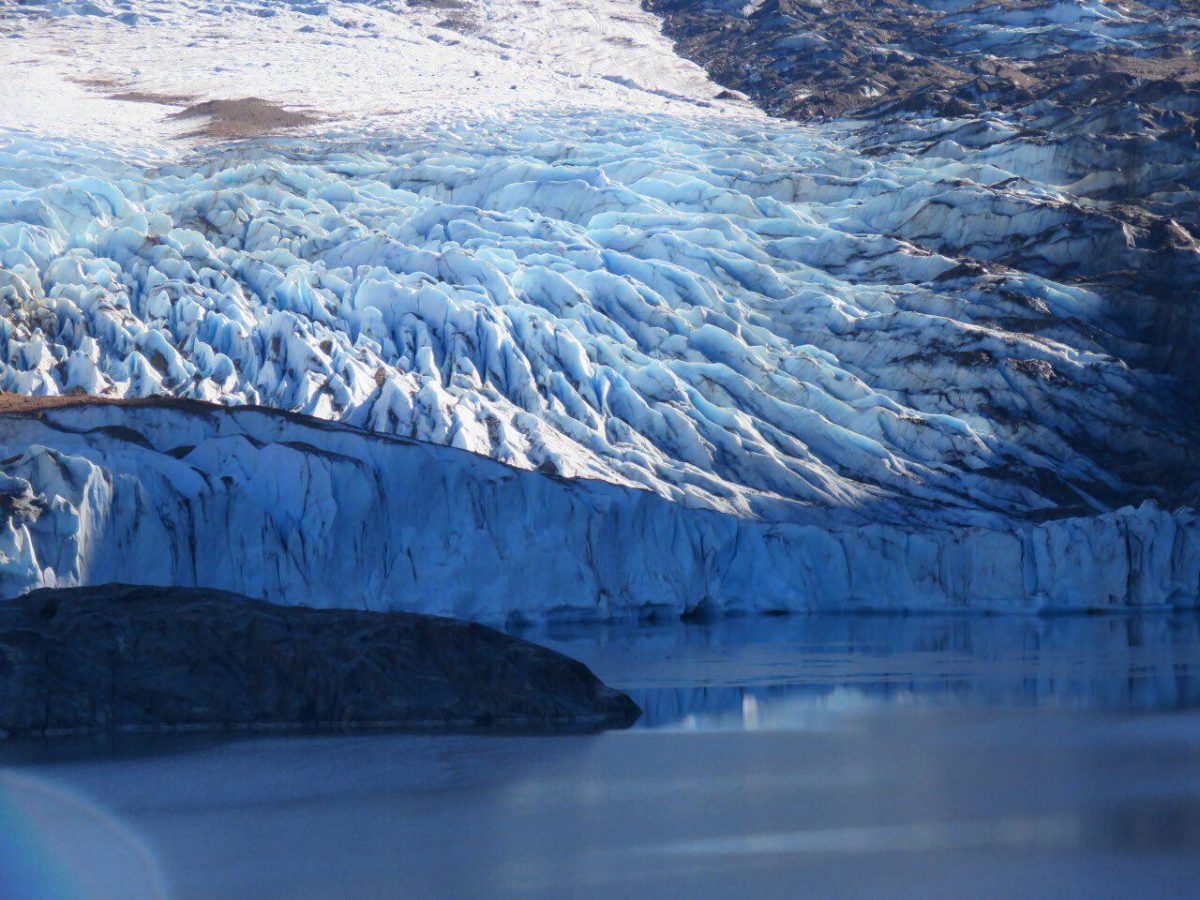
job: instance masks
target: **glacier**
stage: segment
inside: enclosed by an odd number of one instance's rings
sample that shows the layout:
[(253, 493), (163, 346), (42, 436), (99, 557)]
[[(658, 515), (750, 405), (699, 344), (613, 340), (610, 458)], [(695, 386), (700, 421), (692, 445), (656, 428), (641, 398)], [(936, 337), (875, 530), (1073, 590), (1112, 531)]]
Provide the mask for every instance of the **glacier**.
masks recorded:
[[(1117, 212), (1104, 200), (1121, 154), (1085, 159), (996, 117), (798, 124), (769, 120), (667, 50), (652, 16), (623, 0), (584, 15), (575, 3), (457, 5), (462, 20), (404, 3), (142, 3), (99, 0), (0, 10), (0, 391), (22, 397), (0, 419), (0, 588), (9, 594), (44, 586), (130, 581), (215, 587), (284, 602), (414, 609), (496, 621), (752, 611), (961, 609), (1042, 611), (1195, 605), (1199, 592), (1193, 303), (1150, 300), (1137, 283), (1154, 276), (1184, 297), (1200, 279), (1200, 254), (1186, 232)], [(272, 102), (313, 113), (295, 132), (238, 142), (209, 142), (166, 113), (202, 97), (230, 98), (247, 78)], [(1167, 209), (1195, 159), (1182, 152), (1135, 172)], [(50, 85), (61, 106), (37, 110), (31, 96)], [(66, 40), (79, 42), (77, 61), (56, 52)]]

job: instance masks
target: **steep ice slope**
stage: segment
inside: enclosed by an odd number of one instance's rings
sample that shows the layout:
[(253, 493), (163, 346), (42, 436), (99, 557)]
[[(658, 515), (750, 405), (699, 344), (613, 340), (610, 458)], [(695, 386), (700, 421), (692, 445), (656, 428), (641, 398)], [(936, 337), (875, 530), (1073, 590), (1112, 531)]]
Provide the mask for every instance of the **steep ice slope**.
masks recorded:
[(1200, 529), (1192, 511), (1170, 515), (1150, 505), (1096, 517), (1031, 524), (979, 513), (969, 527), (926, 521), (916, 529), (876, 524), (851, 529), (762, 524), (664, 501), (650, 492), (517, 470), (465, 452), (392, 438), (266, 410), (234, 410), (162, 401), (142, 406), (82, 405), (0, 417), (0, 595), (44, 585), (124, 581), (216, 587), (287, 603), (418, 610), (493, 621), (565, 617), (600, 618), (722, 610), (899, 609), (969, 608), (1015, 610), (1145, 607), (1195, 603), (1200, 562)]
[(958, 255), (1017, 245), (1056, 259), (1086, 246), (1113, 259), (1138, 254), (1119, 229), (1093, 228), (1048, 190), (1006, 184), (1006, 173), (876, 162), (798, 128), (700, 126), (676, 120), (553, 115), (513, 126), (458, 128), (422, 140), (230, 151), (193, 158), (188, 165), (146, 170), (84, 148), (9, 140), (0, 147), (0, 252), (5, 266), (0, 327), (0, 388), (21, 393), (144, 396), (155, 393), (270, 405), (473, 450), (515, 465), (645, 487), (686, 503), (777, 520), (860, 514), (872, 519), (910, 516), (909, 504), (1038, 516), (1101, 511), (1150, 496), (1175, 504), (1193, 463), (1186, 418), (1170, 409), (1172, 379), (1130, 368), (1101, 296), (1010, 268), (979, 269), (891, 234), (938, 232)]

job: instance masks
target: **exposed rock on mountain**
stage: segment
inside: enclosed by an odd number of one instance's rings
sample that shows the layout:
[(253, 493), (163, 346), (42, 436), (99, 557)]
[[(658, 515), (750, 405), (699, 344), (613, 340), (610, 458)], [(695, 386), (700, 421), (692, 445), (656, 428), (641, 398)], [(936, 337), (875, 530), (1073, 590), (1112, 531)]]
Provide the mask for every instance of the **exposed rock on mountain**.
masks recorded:
[[(1038, 233), (1034, 241), (970, 246), (938, 227), (913, 229), (907, 222), (900, 233), (924, 247), (970, 256), (985, 264), (1022, 267), (1087, 287), (1106, 299), (1108, 319), (1126, 331), (1132, 342), (1116, 353), (1134, 364), (1171, 371), (1184, 380), (1178, 391), (1193, 411), (1199, 398), (1192, 375), (1200, 342), (1198, 301), (1200, 213), (1200, 6), (1193, 2), (1153, 3), (1065, 2), (1041, 0), (890, 2), (867, 0), (728, 2), (724, 0), (647, 0), (680, 50), (729, 87), (744, 92), (770, 113), (803, 121), (832, 120), (848, 141), (877, 159), (956, 165), (970, 181), (989, 170), (1026, 204), (1072, 221)], [(1121, 236), (1130, 253), (1109, 251), (1077, 237), (1099, 231)], [(989, 217), (1008, 217), (995, 207)]]
[(684, 55), (702, 64), (720, 83), (747, 94), (776, 115), (797, 118), (876, 115), (879, 111), (935, 111), (948, 118), (1019, 109), (1037, 100), (1072, 109), (1111, 114), (1140, 102), (1161, 115), (1181, 98), (1191, 115), (1200, 80), (1194, 57), (1200, 42), (1200, 6), (1192, 0), (1158, 3), (1063, 0), (927, 0), (831, 0), (824, 2), (793, 0), (646, 0), (645, 5), (663, 18), (664, 29)]

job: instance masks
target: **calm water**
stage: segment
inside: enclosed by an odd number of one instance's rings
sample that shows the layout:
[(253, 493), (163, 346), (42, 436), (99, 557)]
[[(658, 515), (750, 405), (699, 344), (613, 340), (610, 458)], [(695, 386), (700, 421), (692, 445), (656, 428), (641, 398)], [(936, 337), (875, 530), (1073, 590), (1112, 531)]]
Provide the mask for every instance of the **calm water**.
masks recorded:
[(211, 739), (4, 748), (8, 766), (0, 772), (0, 897), (801, 897), (1200, 897), (1200, 617), (1136, 618), (808, 618), (740, 620), (713, 625), (562, 628), (526, 634), (585, 660), (606, 680), (629, 691), (647, 712), (631, 731), (588, 736), (518, 737), (383, 735)]

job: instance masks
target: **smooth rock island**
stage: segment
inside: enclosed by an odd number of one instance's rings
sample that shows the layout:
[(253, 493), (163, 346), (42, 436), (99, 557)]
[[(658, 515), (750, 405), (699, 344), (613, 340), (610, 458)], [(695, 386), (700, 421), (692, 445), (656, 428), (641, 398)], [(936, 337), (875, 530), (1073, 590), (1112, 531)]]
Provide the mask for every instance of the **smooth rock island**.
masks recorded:
[(40, 590), (0, 604), (0, 728), (15, 736), (75, 732), (304, 727), (430, 727), (595, 728), (628, 726), (641, 712), (626, 695), (603, 685), (582, 662), (481, 625), (421, 614), (277, 606), (219, 590), (106, 584), (90, 588)]

